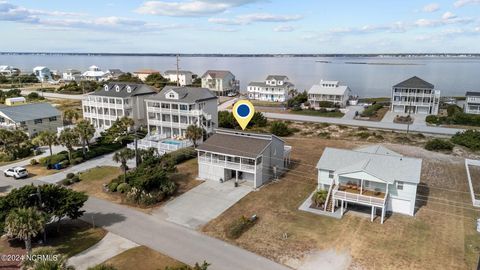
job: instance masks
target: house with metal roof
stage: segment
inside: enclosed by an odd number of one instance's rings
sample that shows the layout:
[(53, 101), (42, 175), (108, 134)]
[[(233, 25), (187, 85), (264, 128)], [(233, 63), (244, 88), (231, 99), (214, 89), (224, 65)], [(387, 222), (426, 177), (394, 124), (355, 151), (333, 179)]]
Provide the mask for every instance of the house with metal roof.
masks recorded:
[(125, 116), (134, 120), (135, 124), (135, 128), (146, 124), (145, 104), (144, 100), (148, 97), (156, 94), (155, 89), (147, 85), (141, 84), (117, 82), (112, 82), (105, 85), (96, 91), (89, 94), (85, 95), (82, 101), (83, 117), (94, 125), (98, 130), (108, 129), (116, 120)]
[(107, 79), (106, 76), (106, 72), (103, 71), (98, 67), (94, 65), (93, 65), (89, 67), (89, 69), (82, 74), (82, 78), (86, 80), (93, 81), (103, 81)]
[(34, 103), (32, 104), (25, 104), (13, 106), (4, 106), (0, 107), (0, 128), (23, 131), (30, 137), (34, 136), (40, 132), (47, 130), (56, 132), (58, 127), (62, 126), (61, 112), (50, 104), (48, 103)]
[(321, 80), (319, 84), (313, 85), (308, 91), (308, 101), (311, 107), (315, 109), (319, 109), (322, 107), (321, 104), (323, 102), (330, 102), (337, 106), (344, 107), (346, 106), (348, 101), (351, 94), (351, 91), (349, 87), (345, 85), (341, 85), (339, 81), (327, 81)]
[(20, 75), (21, 72), (20, 69), (11, 66), (5, 65), (0, 65), (0, 75), (7, 77), (15, 76)]
[(247, 90), (248, 98), (256, 100), (276, 102), (285, 102), (289, 99), (290, 95), (290, 91), (294, 89), (294, 84), (290, 82), (288, 77), (283, 75), (270, 75), (262, 82), (252, 82), (248, 84)]
[(172, 82), (178, 82), (178, 86), (183, 86), (192, 85), (193, 79), (193, 75), (194, 75), (191, 71), (181, 70), (168, 70), (164, 72), (164, 77), (168, 79)]
[(162, 135), (166, 137), (184, 137), (188, 126), (191, 125), (196, 125), (204, 129), (207, 135), (213, 132), (214, 129), (218, 127), (218, 113), (217, 96), (208, 89), (204, 88), (188, 87), (165, 86), (158, 94), (149, 97), (145, 100), (146, 104), (148, 133), (152, 135)]
[(381, 223), (383, 223), (386, 211), (413, 216), (415, 212), (415, 207), (417, 187), (420, 182), (422, 165), (422, 159), (406, 157), (381, 145), (372, 145), (351, 150), (332, 148), (326, 148), (317, 164), (318, 176), (318, 190), (328, 190), (327, 200), (324, 210), (334, 212), (339, 210), (342, 216), (347, 206), (353, 204), (371, 208), (371, 218), (372, 222), (377, 210), (381, 210)]
[(225, 96), (237, 94), (239, 91), (239, 81), (235, 77), (230, 71), (222, 70), (208, 70), (202, 75), (201, 80), (201, 84), (202, 88), (206, 88), (212, 91), (218, 96)]
[(474, 114), (480, 114), (480, 92), (476, 92), (468, 91), (470, 92), (466, 92), (466, 98), (464, 106), (464, 111), (465, 113)]
[(257, 188), (272, 180), (277, 179), (286, 169), (290, 161), (290, 157), (291, 147), (286, 145), (282, 139), (272, 134), (261, 134), (245, 132), (239, 130), (217, 129), (214, 134), (199, 146), (197, 147), (198, 157), (198, 175), (200, 179), (222, 182), (233, 181), (238, 184), (245, 184)]
[(391, 111), (404, 114), (430, 114), (434, 115), (438, 114), (440, 99), (440, 90), (434, 90), (434, 85), (416, 76), (414, 76), (393, 86), (392, 88), (391, 101)]

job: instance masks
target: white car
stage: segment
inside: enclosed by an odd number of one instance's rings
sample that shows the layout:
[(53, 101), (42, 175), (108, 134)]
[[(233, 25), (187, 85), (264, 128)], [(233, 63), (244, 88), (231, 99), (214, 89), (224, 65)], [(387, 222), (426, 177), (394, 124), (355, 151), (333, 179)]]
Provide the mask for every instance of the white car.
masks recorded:
[(15, 168), (11, 168), (4, 171), (4, 175), (7, 177), (13, 177), (16, 179), (18, 179), (28, 177), (28, 172), (25, 168), (21, 167), (13, 167)]

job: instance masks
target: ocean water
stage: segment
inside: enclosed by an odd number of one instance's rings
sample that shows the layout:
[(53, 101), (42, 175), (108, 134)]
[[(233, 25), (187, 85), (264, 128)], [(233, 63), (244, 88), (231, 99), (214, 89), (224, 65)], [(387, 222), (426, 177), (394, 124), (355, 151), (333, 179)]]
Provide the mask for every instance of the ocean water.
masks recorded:
[[(417, 57), (407, 58), (385, 57), (241, 57), (180, 57), (180, 69), (189, 70), (201, 76), (207, 69), (226, 69), (232, 71), (240, 81), (243, 92), (250, 81), (263, 81), (267, 75), (272, 74), (287, 75), (299, 90), (309, 89), (312, 85), (322, 80), (337, 80), (349, 86), (354, 93), (362, 97), (373, 97), (390, 96), (391, 87), (395, 84), (412, 76), (418, 76), (435, 85), (435, 89), (442, 90), (442, 96), (463, 96), (466, 91), (480, 91), (480, 58), (454, 57)], [(163, 56), (122, 56), (48, 55), (0, 55), (0, 65), (11, 65), (19, 68), (23, 71), (29, 72), (36, 66), (46, 66), (53, 70), (62, 71), (69, 68), (75, 68), (83, 71), (93, 64), (104, 70), (111, 68), (118, 68), (126, 72), (131, 72), (144, 68), (150, 68), (162, 71), (176, 68), (176, 58)]]

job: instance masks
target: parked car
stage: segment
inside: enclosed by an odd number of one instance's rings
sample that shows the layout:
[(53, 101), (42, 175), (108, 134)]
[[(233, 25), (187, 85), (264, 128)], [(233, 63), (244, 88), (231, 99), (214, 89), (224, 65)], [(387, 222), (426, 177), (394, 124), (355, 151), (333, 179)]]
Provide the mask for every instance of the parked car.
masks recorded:
[(16, 179), (24, 178), (28, 177), (28, 172), (25, 168), (21, 167), (13, 167), (15, 168), (11, 168), (4, 171), (4, 175), (7, 177), (13, 177)]

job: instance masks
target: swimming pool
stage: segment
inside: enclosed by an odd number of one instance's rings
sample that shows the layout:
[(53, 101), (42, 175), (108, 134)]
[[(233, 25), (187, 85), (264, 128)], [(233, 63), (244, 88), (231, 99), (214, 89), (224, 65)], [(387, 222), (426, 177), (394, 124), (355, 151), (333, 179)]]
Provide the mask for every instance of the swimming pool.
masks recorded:
[(163, 140), (162, 143), (173, 145), (177, 145), (177, 146), (181, 145), (181, 142), (180, 141), (170, 140)]

